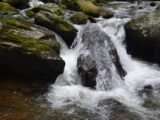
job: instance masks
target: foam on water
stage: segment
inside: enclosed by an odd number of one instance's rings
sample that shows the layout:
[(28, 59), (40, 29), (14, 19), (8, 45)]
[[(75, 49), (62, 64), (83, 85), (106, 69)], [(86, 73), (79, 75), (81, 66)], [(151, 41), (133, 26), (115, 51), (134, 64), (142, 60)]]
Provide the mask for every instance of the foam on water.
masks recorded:
[[(155, 86), (160, 83), (160, 69), (157, 65), (145, 63), (145, 62), (133, 59), (130, 55), (127, 54), (125, 46), (123, 43), (125, 36), (124, 24), (131, 20), (127, 18), (123, 19), (117, 18), (113, 18), (107, 20), (99, 19), (99, 22), (95, 24), (110, 37), (117, 50), (121, 63), (123, 67), (127, 72), (127, 74), (124, 78), (123, 84), (113, 89), (106, 91), (99, 89), (95, 90), (91, 89), (81, 86), (80, 78), (77, 73), (77, 69), (76, 67), (77, 63), (77, 59), (81, 52), (83, 51), (82, 36), (85, 26), (93, 24), (89, 23), (83, 26), (76, 26), (79, 31), (77, 37), (74, 42), (72, 49), (68, 49), (64, 42), (59, 38), (58, 39), (62, 46), (61, 51), (61, 56), (66, 64), (65, 69), (63, 74), (58, 77), (55, 84), (51, 88), (48, 94), (47, 99), (51, 103), (53, 108), (60, 108), (69, 105), (74, 105), (78, 106), (92, 110), (99, 109), (98, 105), (100, 101), (107, 99), (114, 99), (126, 106), (132, 111), (139, 114), (144, 117), (142, 118), (146, 120), (149, 118), (156, 119), (158, 118), (154, 118), (153, 111), (149, 110), (146, 108), (142, 107), (143, 102), (144, 102), (142, 97), (138, 96), (138, 90), (142, 90), (145, 85), (150, 85)], [(102, 110), (100, 114), (102, 114), (101, 119), (107, 119), (107, 117), (103, 114), (110, 111), (105, 110), (105, 111)]]

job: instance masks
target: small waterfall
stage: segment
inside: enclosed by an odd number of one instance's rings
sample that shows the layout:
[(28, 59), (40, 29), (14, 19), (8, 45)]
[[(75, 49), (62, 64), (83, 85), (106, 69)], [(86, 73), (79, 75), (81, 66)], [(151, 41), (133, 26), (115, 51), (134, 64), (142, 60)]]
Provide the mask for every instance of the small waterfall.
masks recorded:
[[(134, 120), (150, 120), (148, 119), (158, 120), (155, 114), (157, 114), (157, 111), (151, 111), (143, 107), (144, 99), (143, 97), (138, 96), (138, 90), (140, 90), (146, 85), (150, 85), (155, 86), (160, 83), (160, 69), (155, 65), (151, 65), (147, 63), (137, 60), (133, 59), (130, 55), (127, 54), (124, 42), (125, 37), (124, 24), (128, 22), (131, 19), (125, 18), (126, 19), (114, 18), (106, 20), (100, 18), (98, 23), (88, 23), (82, 26), (75, 26), (79, 31), (77, 36), (71, 48), (72, 49), (68, 49), (64, 42), (58, 37), (57, 37), (62, 46), (61, 51), (61, 57), (65, 60), (66, 64), (65, 68), (64, 73), (57, 78), (56, 83), (52, 85), (50, 90), (47, 96), (47, 100), (52, 104), (53, 109), (59, 109), (63, 108), (63, 110), (69, 114), (74, 114), (76, 108), (82, 108), (88, 110), (95, 115), (92, 120), (108, 120), (112, 113), (111, 109), (107, 103), (100, 106), (100, 103), (104, 100), (108, 100), (113, 99), (121, 103), (123, 108), (127, 107), (127, 110), (132, 112), (140, 117), (133, 119)], [(98, 69), (98, 74), (96, 79), (97, 83), (96, 90), (85, 87), (83, 87), (81, 81), (80, 77), (77, 72), (77, 59), (80, 54), (90, 55), (95, 61)], [(127, 75), (123, 77), (119, 74), (116, 66), (114, 62), (115, 56), (112, 54), (110, 54), (112, 50), (116, 50), (121, 64), (123, 69), (127, 72)], [(71, 109), (69, 109), (69, 106), (75, 106)], [(114, 102), (108, 104), (114, 105)], [(67, 109), (67, 111), (64, 110), (65, 106)], [(158, 93), (154, 93), (157, 95)]]

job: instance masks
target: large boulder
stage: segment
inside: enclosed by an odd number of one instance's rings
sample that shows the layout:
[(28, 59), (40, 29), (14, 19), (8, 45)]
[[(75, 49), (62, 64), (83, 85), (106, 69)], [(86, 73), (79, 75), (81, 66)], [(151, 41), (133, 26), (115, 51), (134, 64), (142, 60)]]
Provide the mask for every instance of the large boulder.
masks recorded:
[(15, 15), (19, 13), (18, 10), (13, 7), (7, 3), (3, 2), (0, 2), (0, 18), (3, 18), (8, 16)]
[(29, 6), (28, 2), (29, 4), (29, 0), (1, 0), (4, 2), (8, 3), (13, 6), (17, 8), (23, 9), (24, 8), (28, 7)]
[(35, 18), (35, 22), (38, 24), (48, 28), (52, 30), (62, 37), (64, 41), (65, 41), (69, 48), (71, 46), (77, 34), (77, 30), (69, 23), (62, 17), (57, 15), (50, 12), (42, 11), (40, 11), (40, 12), (36, 14)]
[(159, 18), (160, 20), (160, 8), (158, 8), (152, 13), (148, 14), (136, 19), (131, 21), (127, 24), (125, 26), (126, 34), (126, 38), (127, 48), (128, 52), (132, 54), (133, 56), (147, 60), (151, 62), (155, 62), (160, 64), (160, 27), (160, 23)]
[(97, 6), (92, 3), (91, 1), (87, 0), (62, 0), (62, 3), (66, 5), (68, 9), (70, 9), (83, 12), (88, 15), (90, 15), (94, 17), (96, 17), (100, 16), (101, 10), (100, 11), (100, 7)]
[[(119, 80), (123, 79), (123, 78), (126, 74), (126, 73), (121, 64), (121, 62), (117, 53), (117, 51), (109, 36), (105, 33), (95, 24), (96, 25), (88, 26), (84, 29), (84, 31), (82, 36), (82, 40), (83, 46), (82, 51), (79, 51), (84, 54), (88, 54), (91, 58), (96, 64), (96, 66), (99, 72), (96, 78), (97, 79), (98, 87), (101, 86), (102, 89), (111, 89), (113, 84), (112, 83), (112, 82), (115, 83), (114, 81), (116, 76), (117, 80)], [(92, 62), (91, 60), (88, 62)]]
[(80, 76), (82, 81), (82, 85), (93, 88), (96, 86), (96, 79), (98, 72), (95, 61), (88, 55), (86, 56), (82, 54), (82, 56), (81, 54), (78, 58), (77, 65), (78, 72)]
[(0, 75), (14, 76), (30, 78), (47, 79), (52, 79), (54, 80), (57, 76), (63, 72), (64, 67), (65, 63), (64, 62), (60, 57), (59, 55), (60, 45), (56, 40), (56, 38), (54, 34), (49, 32), (48, 30), (45, 30), (30, 23), (23, 21), (19, 19), (12, 18), (8, 18), (0, 21), (1, 26), (0, 29), (0, 60)]

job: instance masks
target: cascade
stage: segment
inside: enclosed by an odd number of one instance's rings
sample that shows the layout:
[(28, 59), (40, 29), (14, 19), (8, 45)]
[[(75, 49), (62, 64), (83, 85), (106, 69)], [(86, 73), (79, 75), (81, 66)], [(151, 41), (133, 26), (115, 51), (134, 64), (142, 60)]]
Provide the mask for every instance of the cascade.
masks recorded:
[[(74, 105), (78, 107), (92, 111), (93, 114), (98, 114), (95, 120), (104, 120), (109, 119), (111, 112), (110, 108), (107, 103), (103, 102), (104, 100), (108, 100), (112, 99), (117, 101), (123, 105), (128, 109), (139, 116), (140, 116), (139, 120), (144, 119), (146, 120), (151, 118), (156, 120), (157, 118), (154, 116), (153, 111), (150, 111), (142, 106), (144, 102), (143, 97), (138, 96), (138, 90), (140, 90), (146, 85), (150, 85), (155, 86), (160, 83), (160, 73), (159, 68), (155, 65), (150, 65), (142, 61), (131, 58), (131, 56), (127, 54), (125, 46), (123, 42), (125, 38), (124, 24), (125, 24), (131, 19), (125, 18), (123, 19), (114, 17), (110, 19), (106, 20), (100, 18), (98, 23), (88, 23), (85, 25), (79, 26), (75, 26), (79, 31), (77, 36), (71, 48), (72, 49), (68, 49), (64, 42), (58, 37), (57, 37), (62, 46), (61, 51), (61, 56), (66, 63), (65, 69), (63, 74), (58, 77), (55, 84), (51, 86), (51, 88), (47, 96), (47, 99), (51, 104), (54, 109), (60, 109), (65, 107)], [(92, 89), (82, 86), (81, 79), (77, 72), (77, 60), (80, 54), (90, 55), (95, 61), (98, 70), (98, 74), (96, 78), (97, 86), (96, 84), (96, 89)], [(109, 52), (115, 49), (119, 58), (120, 63), (122, 67), (127, 73), (123, 78), (119, 73), (114, 62), (115, 57)], [(73, 107), (70, 114), (76, 112)], [(114, 100), (113, 102), (108, 104), (114, 104)], [(154, 111), (155, 115), (158, 113)], [(71, 111), (68, 108), (67, 111)]]

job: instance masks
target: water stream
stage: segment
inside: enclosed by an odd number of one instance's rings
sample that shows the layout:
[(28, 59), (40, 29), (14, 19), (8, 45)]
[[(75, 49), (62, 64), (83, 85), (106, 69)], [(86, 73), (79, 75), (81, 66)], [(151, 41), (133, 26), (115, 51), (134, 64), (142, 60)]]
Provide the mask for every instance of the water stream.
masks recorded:
[[(91, 118), (97, 120), (105, 120), (110, 119), (111, 112), (108, 105), (115, 104), (114, 101), (108, 104), (98, 105), (104, 100), (108, 100), (112, 99), (118, 102), (126, 107), (130, 111), (141, 119), (145, 120), (150, 119), (158, 119), (156, 115), (158, 111), (149, 110), (148, 108), (143, 107), (145, 100), (144, 96), (139, 96), (139, 91), (143, 89), (147, 85), (151, 85), (156, 87), (156, 85), (160, 84), (160, 69), (155, 65), (153, 65), (131, 58), (131, 56), (127, 54), (125, 46), (123, 42), (125, 38), (124, 24), (131, 20), (127, 18), (122, 19), (117, 17), (108, 20), (100, 19), (99, 18), (99, 22), (95, 24), (89, 23), (83, 26), (77, 26), (79, 31), (76, 39), (75, 40), (76, 46), (75, 44), (73, 48), (69, 49), (65, 46), (63, 42), (61, 42), (62, 46), (61, 53), (61, 57), (65, 60), (66, 66), (63, 75), (59, 76), (56, 81), (56, 84), (52, 85), (49, 93), (47, 98), (50, 103), (54, 109), (58, 109), (63, 108), (74, 105), (74, 106), (89, 110), (92, 114), (97, 114), (98, 117)], [(100, 46), (98, 45), (90, 51), (86, 49), (85, 45), (82, 41), (82, 36), (87, 28), (91, 33), (98, 35), (95, 30), (102, 31), (110, 37), (111, 41), (116, 48), (119, 57), (123, 68), (127, 71), (127, 75), (123, 78), (124, 80), (121, 79), (115, 69), (110, 57), (107, 52), (108, 47), (107, 45), (107, 41), (104, 37), (104, 45)], [(80, 79), (77, 73), (77, 68), (76, 68), (78, 56), (82, 53), (91, 54), (91, 51), (95, 58), (98, 68), (99, 73), (97, 79), (96, 77), (97, 82), (96, 91), (82, 86), (80, 82)], [(68, 114), (74, 114), (76, 111), (74, 107), (69, 108), (71, 109), (67, 109)], [(111, 77), (108, 77), (106, 69), (103, 68), (109, 67), (111, 71), (109, 73)], [(106, 84), (109, 80), (111, 83)], [(106, 90), (107, 87), (110, 87), (110, 89)], [(97, 36), (98, 38), (103, 37), (101, 36)]]
[[(160, 92), (158, 87), (160, 84), (160, 69), (157, 64), (152, 64), (132, 58), (131, 55), (127, 55), (126, 48), (124, 43), (125, 37), (125, 33), (124, 26), (129, 20), (130, 22), (131, 17), (124, 18), (119, 14), (125, 13), (130, 6), (121, 8), (114, 10), (116, 16), (110, 19), (106, 19), (98, 18), (96, 23), (88, 23), (84, 25), (75, 25), (78, 31), (77, 36), (71, 48), (69, 49), (60, 37), (56, 36), (61, 45), (61, 51), (60, 55), (66, 63), (64, 73), (57, 78), (56, 83), (52, 85), (49, 91), (46, 96), (47, 99), (51, 105), (52, 109), (56, 111), (60, 111), (61, 115), (67, 114), (71, 120), (125, 120), (159, 120), (160, 112), (158, 105), (160, 100), (159, 96)], [(94, 59), (96, 61), (96, 65), (98, 69), (98, 75), (96, 79), (97, 84), (96, 89), (92, 89), (82, 86), (81, 79), (77, 72), (77, 59), (80, 54), (91, 55)], [(117, 71), (113, 61), (114, 57), (108, 53), (113, 47), (116, 49), (122, 66), (127, 73), (126, 77), (120, 77)], [(148, 85), (154, 86), (151, 95), (143, 91), (144, 87)], [(152, 107), (146, 107), (144, 103), (148, 100)], [(146, 8), (145, 12), (151, 11), (151, 8)], [(61, 116), (59, 116), (59, 119), (65, 119)], [(136, 13), (132, 13), (137, 17), (137, 10)], [(152, 108), (155, 104), (156, 108)], [(96, 40), (94, 41), (88, 41), (90, 40)]]

